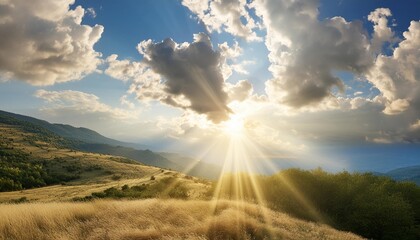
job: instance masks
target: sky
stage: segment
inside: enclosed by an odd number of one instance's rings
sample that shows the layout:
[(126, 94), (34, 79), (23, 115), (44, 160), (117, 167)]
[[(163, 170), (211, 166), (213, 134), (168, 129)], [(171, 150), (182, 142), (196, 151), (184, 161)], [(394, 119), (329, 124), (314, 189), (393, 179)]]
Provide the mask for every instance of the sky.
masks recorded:
[(419, 0), (339, 0), (305, 0), (150, 0), (135, 1), (89, 0), (0, 0), (0, 109), (43, 119), (52, 122), (90, 128), (106, 136), (120, 140), (145, 144), (152, 150), (177, 152), (221, 165), (231, 155), (245, 157), (255, 162), (265, 162), (261, 167), (270, 170), (287, 167), (313, 168), (319, 166), (330, 171), (387, 171), (395, 168), (420, 164), (420, 27)]

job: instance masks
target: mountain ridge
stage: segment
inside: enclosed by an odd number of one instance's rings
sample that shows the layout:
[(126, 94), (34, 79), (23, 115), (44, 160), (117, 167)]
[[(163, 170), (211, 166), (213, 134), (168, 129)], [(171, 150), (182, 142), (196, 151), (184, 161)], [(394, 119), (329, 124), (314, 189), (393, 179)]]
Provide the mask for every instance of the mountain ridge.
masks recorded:
[[(144, 146), (144, 145), (119, 141), (106, 137), (95, 131), (84, 127), (76, 127), (65, 124), (52, 124), (47, 121), (23, 115), (8, 112), (0, 110), (0, 122), (13, 123), (17, 125), (29, 125), (29, 129), (34, 129), (38, 132), (43, 132), (43, 134), (49, 134), (48, 132), (55, 134), (67, 140), (66, 143), (71, 142), (71, 148), (84, 151), (115, 155), (130, 158), (144, 164), (164, 168), (176, 170), (194, 176), (210, 179), (214, 179), (218, 178), (221, 170), (219, 166), (199, 161), (192, 158), (173, 153), (169, 155), (163, 156), (148, 149), (139, 149), (134, 146)], [(170, 156), (178, 156), (176, 157), (168, 157)]]

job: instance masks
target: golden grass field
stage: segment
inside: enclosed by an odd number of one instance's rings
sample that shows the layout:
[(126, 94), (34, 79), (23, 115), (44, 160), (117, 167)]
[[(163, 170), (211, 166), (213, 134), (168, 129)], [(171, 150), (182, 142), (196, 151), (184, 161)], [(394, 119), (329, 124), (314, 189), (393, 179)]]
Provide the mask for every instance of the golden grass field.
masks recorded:
[[(144, 165), (136, 163), (126, 163), (127, 159), (122, 157), (109, 155), (76, 151), (68, 149), (54, 147), (45, 142), (37, 142), (36, 145), (28, 143), (25, 138), (35, 135), (34, 134), (23, 131), (18, 127), (2, 124), (0, 124), (0, 146), (7, 146), (29, 153), (35, 158), (39, 158), (54, 162), (59, 166), (65, 164), (75, 164), (83, 166), (101, 166), (102, 169), (97, 171), (82, 171), (80, 179), (68, 182), (64, 185), (56, 185), (19, 191), (5, 192), (0, 192), (0, 203), (18, 199), (24, 197), (30, 201), (52, 202), (59, 201), (67, 201), (77, 197), (84, 197), (89, 195), (94, 192), (99, 192), (111, 187), (120, 187), (124, 185), (132, 186), (136, 185), (152, 183), (151, 176), (155, 176), (155, 181), (165, 177), (175, 177), (180, 181), (184, 182), (189, 190), (189, 195), (191, 199), (198, 199), (205, 195), (210, 187), (210, 182), (193, 177), (186, 178), (184, 174), (156, 167)], [(13, 139), (13, 142), (9, 142), (8, 139)], [(61, 168), (57, 171), (64, 171)], [(118, 180), (114, 179), (118, 176)]]
[[(0, 192), (0, 239), (59, 239), (63, 240), (72, 239), (219, 239), (349, 239), (362, 239), (353, 233), (341, 232), (327, 226), (295, 219), (284, 214), (253, 204), (240, 201), (210, 200), (208, 194), (212, 186), (210, 182), (173, 171), (135, 163), (123, 158), (109, 155), (81, 152), (68, 149), (57, 148), (46, 142), (38, 141), (34, 143), (27, 141), (33, 133), (24, 132), (18, 127), (0, 124), (0, 147), (11, 148), (30, 153), (34, 158), (52, 161), (56, 171), (66, 173), (62, 166), (76, 164), (83, 169), (87, 166), (100, 166), (100, 169), (93, 171), (81, 171), (79, 179), (62, 184), (18, 191)], [(89, 196), (92, 192), (100, 192), (111, 187), (120, 188), (124, 185), (133, 186), (152, 183), (168, 177), (175, 178), (177, 182), (182, 182), (188, 189), (188, 200), (157, 199), (137, 200), (99, 200), (87, 202), (71, 202), (72, 198)], [(30, 202), (17, 204), (9, 203), (23, 197)]]
[(253, 204), (231, 201), (190, 201), (149, 199), (150, 200), (118, 201), (100, 201), (84, 203), (29, 203), (16, 205), (10, 204), (0, 205), (0, 239), (99, 239), (206, 239), (337, 239), (350, 240), (363, 239), (353, 234), (335, 230), (327, 226), (295, 219), (285, 214), (276, 212)]

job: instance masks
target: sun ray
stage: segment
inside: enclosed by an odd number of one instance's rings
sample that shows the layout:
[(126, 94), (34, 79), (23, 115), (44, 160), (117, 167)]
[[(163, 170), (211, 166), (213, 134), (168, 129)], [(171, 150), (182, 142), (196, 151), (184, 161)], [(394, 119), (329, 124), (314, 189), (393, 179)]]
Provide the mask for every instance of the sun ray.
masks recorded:
[[(257, 156), (260, 158), (270, 158), (264, 152), (263, 148), (249, 136), (245, 127), (245, 121), (243, 117), (237, 116), (231, 116), (231, 118), (220, 126), (222, 135), (226, 140), (226, 144), (224, 149), (213, 149), (217, 151), (224, 151), (225, 155), (221, 174), (214, 190), (212, 212), (216, 214), (220, 200), (228, 198), (237, 201), (237, 209), (241, 207), (240, 203), (246, 201), (251, 201), (257, 203), (261, 208), (261, 215), (268, 227), (273, 225), (272, 220), (268, 212), (267, 200), (265, 199), (264, 190), (259, 181), (260, 176), (256, 175), (266, 164), (268, 168), (277, 169), (269, 160), (260, 161), (253, 158)], [(321, 215), (299, 189), (295, 186), (293, 182), (279, 174), (279, 179), (304, 209), (312, 215), (315, 220), (325, 222)]]

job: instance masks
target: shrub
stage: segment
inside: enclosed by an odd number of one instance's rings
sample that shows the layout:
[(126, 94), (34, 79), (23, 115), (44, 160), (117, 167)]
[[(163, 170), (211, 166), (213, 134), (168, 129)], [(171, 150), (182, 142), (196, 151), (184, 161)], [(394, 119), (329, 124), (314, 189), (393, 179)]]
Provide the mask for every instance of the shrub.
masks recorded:
[[(328, 173), (319, 169), (308, 171), (296, 169), (288, 169), (271, 176), (252, 176), (244, 174), (234, 175), (226, 175), (222, 180), (222, 188), (220, 192), (222, 197), (233, 199), (238, 198), (254, 201), (258, 200), (252, 181), (257, 182), (258, 187), (269, 207), (282, 211), (299, 218), (307, 220), (324, 222), (338, 229), (357, 233), (367, 238), (378, 239), (415, 239), (420, 233), (420, 188), (413, 183), (403, 183), (394, 181), (386, 177), (381, 177), (368, 173), (353, 173), (343, 172), (335, 174)], [(235, 187), (240, 185), (242, 186), (241, 192)]]

